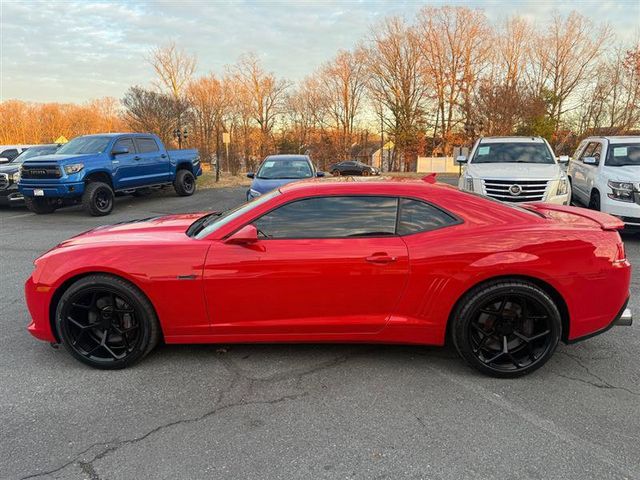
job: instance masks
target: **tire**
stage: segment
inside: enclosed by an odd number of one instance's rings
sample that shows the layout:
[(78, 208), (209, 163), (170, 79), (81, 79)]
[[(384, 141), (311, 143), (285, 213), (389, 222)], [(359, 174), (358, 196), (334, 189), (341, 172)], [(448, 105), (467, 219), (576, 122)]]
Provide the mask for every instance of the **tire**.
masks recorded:
[(104, 216), (110, 214), (114, 206), (114, 192), (108, 184), (95, 181), (97, 182), (91, 182), (86, 185), (82, 200), (83, 207), (87, 213), (93, 216)]
[(593, 210), (600, 211), (601, 207), (600, 198), (600, 194), (597, 190), (593, 190), (591, 194), (591, 195), (588, 207)]
[(341, 172), (340, 171), (336, 169), (331, 172), (333, 176), (341, 176)]
[(103, 274), (95, 274), (82, 278), (71, 285), (62, 295), (56, 309), (55, 323), (58, 336), (66, 350), (75, 358), (85, 364), (98, 369), (120, 369), (132, 365), (150, 353), (160, 340), (160, 329), (154, 308), (148, 299), (136, 286), (121, 278)]
[(56, 209), (55, 204), (51, 202), (51, 200), (47, 198), (43, 198), (29, 197), (25, 196), (24, 199), (27, 209), (37, 214), (48, 214), (53, 213)]
[(371, 174), (369, 170), (363, 170), (362, 173), (363, 176), (370, 176)]
[(487, 375), (502, 378), (513, 378), (528, 374), (541, 367), (553, 354), (561, 337), (562, 331), (561, 313), (552, 298), (539, 287), (529, 282), (518, 280), (496, 280), (475, 287), (462, 298), (452, 315), (451, 331), (453, 342), (460, 356), (472, 367)]
[(191, 196), (195, 193), (196, 187), (196, 178), (190, 171), (182, 169), (184, 170), (178, 170), (176, 174), (176, 178), (174, 182), (174, 188), (176, 192), (179, 196)]

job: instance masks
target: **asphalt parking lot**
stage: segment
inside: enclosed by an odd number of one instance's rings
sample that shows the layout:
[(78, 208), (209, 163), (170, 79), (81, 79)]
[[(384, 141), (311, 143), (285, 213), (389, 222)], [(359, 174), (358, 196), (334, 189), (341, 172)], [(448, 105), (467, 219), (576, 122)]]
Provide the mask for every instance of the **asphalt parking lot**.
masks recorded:
[[(143, 199), (119, 198), (113, 214), (105, 218), (88, 218), (80, 208), (63, 209), (49, 216), (37, 216), (22, 209), (0, 209), (0, 478), (138, 479), (153, 478), (306, 478), (440, 478), (444, 479), (527, 478), (640, 478), (640, 326), (620, 327), (575, 346), (561, 345), (550, 363), (530, 376), (510, 381), (488, 378), (466, 367), (451, 348), (353, 345), (256, 345), (161, 346), (136, 367), (121, 371), (95, 371), (73, 360), (67, 353), (31, 338), (25, 329), (29, 320), (21, 287), (31, 271), (33, 259), (63, 239), (102, 224), (166, 213), (226, 208), (242, 202), (245, 188), (206, 189), (189, 198), (158, 194)], [(628, 255), (633, 265), (640, 265), (640, 236), (624, 235)], [(630, 308), (639, 316), (640, 273), (634, 273)]]

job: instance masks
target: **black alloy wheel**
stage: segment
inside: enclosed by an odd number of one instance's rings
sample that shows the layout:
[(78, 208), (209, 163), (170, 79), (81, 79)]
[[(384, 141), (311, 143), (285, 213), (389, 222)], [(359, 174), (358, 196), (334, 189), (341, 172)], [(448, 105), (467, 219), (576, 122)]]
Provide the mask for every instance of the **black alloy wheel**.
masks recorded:
[(121, 279), (104, 275), (96, 275), (83, 278), (70, 287), (63, 295), (56, 311), (57, 330), (64, 346), (73, 356), (84, 363), (97, 368), (114, 369), (126, 367), (146, 355), (156, 344), (159, 336), (156, 318), (150, 303), (134, 286)]
[(561, 329), (561, 321), (559, 312), (554, 302), (546, 293), (536, 286), (527, 282), (511, 281), (495, 283), (475, 293), (461, 309), (459, 317), (455, 319), (453, 334), (454, 344), (465, 360), (480, 371), (499, 377), (513, 377), (526, 374), (542, 366), (554, 352), (560, 337)]
[(107, 183), (96, 181), (87, 184), (82, 198), (83, 206), (86, 212), (93, 216), (104, 216), (110, 214), (114, 206), (114, 193), (111, 187)]
[(174, 184), (174, 188), (176, 192), (179, 196), (189, 196), (195, 193), (196, 187), (196, 179), (194, 175), (188, 170), (177, 170), (176, 177)]

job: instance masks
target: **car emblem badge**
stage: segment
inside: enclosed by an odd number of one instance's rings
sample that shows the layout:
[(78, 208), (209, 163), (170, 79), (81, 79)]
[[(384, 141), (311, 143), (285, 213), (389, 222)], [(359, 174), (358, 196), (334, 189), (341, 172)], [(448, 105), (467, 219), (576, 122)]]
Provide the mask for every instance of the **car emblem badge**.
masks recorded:
[(522, 188), (520, 185), (514, 184), (516, 185), (512, 185), (509, 189), (510, 194), (513, 196), (517, 196), (521, 194), (522, 192)]

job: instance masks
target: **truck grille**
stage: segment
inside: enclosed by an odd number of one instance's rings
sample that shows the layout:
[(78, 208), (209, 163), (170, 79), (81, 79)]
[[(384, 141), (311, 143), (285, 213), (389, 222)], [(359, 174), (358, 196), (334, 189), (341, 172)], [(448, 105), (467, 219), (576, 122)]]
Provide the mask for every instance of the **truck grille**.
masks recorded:
[(0, 173), (0, 190), (4, 190), (5, 189), (9, 186), (10, 182), (9, 183), (9, 178), (8, 174), (2, 173)]
[(483, 183), (485, 194), (490, 197), (498, 200), (512, 202), (528, 202), (543, 201), (548, 181), (544, 180), (524, 180), (520, 181), (514, 180), (501, 180), (484, 179)]
[(21, 178), (28, 179), (56, 179), (61, 177), (61, 173), (60, 168), (56, 165), (23, 165), (22, 167)]

